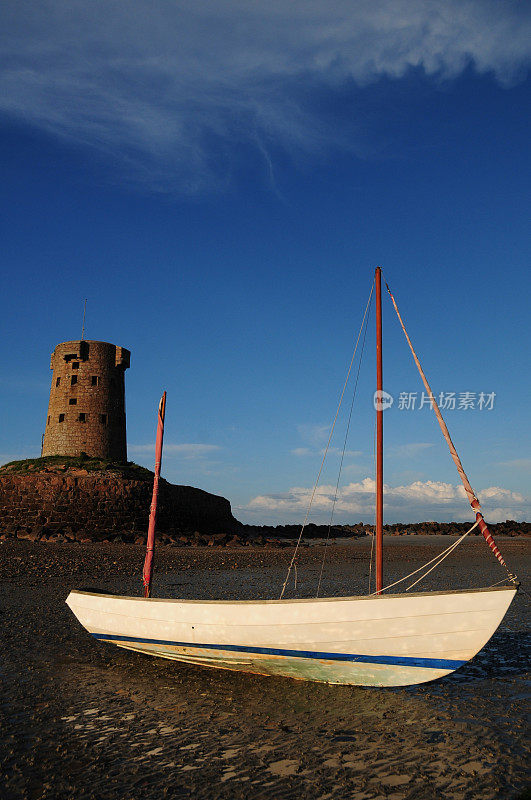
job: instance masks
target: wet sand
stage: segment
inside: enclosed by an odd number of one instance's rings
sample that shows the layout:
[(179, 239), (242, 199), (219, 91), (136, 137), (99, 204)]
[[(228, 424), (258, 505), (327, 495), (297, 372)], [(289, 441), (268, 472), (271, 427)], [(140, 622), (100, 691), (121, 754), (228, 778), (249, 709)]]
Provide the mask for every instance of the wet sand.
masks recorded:
[[(139, 595), (143, 548), (135, 545), (53, 544), (10, 540), (0, 543), (0, 629), (2, 637), (0, 723), (1, 798), (77, 798), (249, 798), (327, 798), (417, 800), (436, 798), (517, 798), (526, 786), (529, 639), (526, 621), (530, 595), (519, 592), (497, 634), (472, 662), (445, 679), (416, 687), (385, 689), (333, 686), (178, 665), (96, 642), (81, 627), (63, 602), (71, 588), (94, 587)], [(155, 595), (212, 598), (278, 597), (292, 550), (252, 548), (226, 549), (160, 547), (156, 556)], [(467, 539), (419, 589), (488, 586), (505, 577), (481, 538)], [(367, 591), (369, 538), (327, 548), (323, 594), (352, 594)], [(450, 537), (389, 537), (386, 584), (416, 568), (450, 544)], [(297, 596), (314, 595), (323, 556), (322, 545), (300, 551)], [(530, 539), (499, 539), (500, 550), (529, 593)]]

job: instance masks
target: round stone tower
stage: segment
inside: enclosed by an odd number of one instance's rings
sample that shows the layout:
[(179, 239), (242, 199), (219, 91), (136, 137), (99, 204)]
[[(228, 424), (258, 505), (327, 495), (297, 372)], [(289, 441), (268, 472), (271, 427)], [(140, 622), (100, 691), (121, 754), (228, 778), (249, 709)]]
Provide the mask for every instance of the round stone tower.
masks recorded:
[(105, 342), (86, 340), (59, 343), (52, 354), (50, 367), (53, 371), (49, 405), (42, 450), (42, 456), (59, 455), (78, 456), (83, 452), (90, 456), (122, 462), (127, 460), (124, 374), (130, 363), (130, 352), (124, 348)]

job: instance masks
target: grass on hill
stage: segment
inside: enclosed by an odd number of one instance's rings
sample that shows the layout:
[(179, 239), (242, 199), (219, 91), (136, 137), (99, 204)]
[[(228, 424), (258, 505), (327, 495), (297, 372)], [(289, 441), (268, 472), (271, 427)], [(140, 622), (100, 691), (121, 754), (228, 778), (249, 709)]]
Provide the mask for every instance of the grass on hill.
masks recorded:
[(81, 454), (80, 456), (59, 456), (59, 455), (12, 461), (0, 467), (0, 474), (5, 473), (21, 475), (42, 472), (51, 472), (62, 473), (72, 469), (83, 469), (90, 473), (105, 472), (115, 472), (126, 478), (140, 480), (153, 479), (153, 472), (133, 462), (117, 462)]

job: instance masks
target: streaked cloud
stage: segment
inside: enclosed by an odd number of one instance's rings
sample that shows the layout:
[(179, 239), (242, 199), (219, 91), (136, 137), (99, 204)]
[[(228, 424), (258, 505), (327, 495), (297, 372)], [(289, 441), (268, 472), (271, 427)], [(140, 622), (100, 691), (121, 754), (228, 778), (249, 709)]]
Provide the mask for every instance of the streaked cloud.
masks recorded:
[[(300, 457), (322, 457), (325, 452), (326, 446), (330, 433), (331, 425), (316, 423), (299, 424), (296, 429), (300, 438), (304, 443), (304, 446), (298, 447), (291, 450), (291, 454)], [(331, 445), (328, 449), (327, 456), (342, 456), (343, 448)], [(362, 451), (356, 450), (345, 449), (344, 456), (347, 458), (357, 458), (363, 455)]]
[(433, 443), (420, 442), (418, 443), (408, 443), (401, 445), (389, 447), (386, 452), (386, 456), (407, 459), (411, 459), (416, 457), (434, 446)]
[(13, 461), (29, 459), (30, 458), (40, 458), (40, 453), (36, 448), (28, 445), (24, 445), (17, 452), (8, 452), (0, 453), (0, 466), (4, 465)]
[(330, 424), (313, 423), (297, 424), (297, 431), (299, 436), (304, 443), (312, 446), (312, 448), (317, 448), (326, 444), (327, 441), (330, 434)]
[[(323, 448), (319, 450), (308, 447), (299, 447), (291, 450), (291, 454), (300, 457), (314, 456), (315, 457), (324, 455), (325, 449)], [(344, 454), (345, 458), (355, 458), (363, 455), (362, 451), (345, 449)], [(328, 448), (327, 455), (330, 456), (340, 456), (344, 453), (341, 448), (331, 446)]]
[(227, 184), (238, 163), (238, 150), (251, 147), (263, 160), (265, 173), (274, 181), (272, 152), (278, 147), (296, 157), (340, 147), (364, 154), (369, 141), (359, 134), (366, 122), (355, 106), (341, 123), (326, 110), (323, 96), (350, 86), (365, 87), (385, 76), (397, 80), (417, 68), (437, 80), (454, 78), (470, 65), (479, 73), (490, 73), (504, 86), (521, 78), (530, 61), (530, 6), (509, 0), (330, 0), (326, 4), (315, 0), (273, 0), (267, 3), (251, 3), (240, 0), (167, 3), (133, 0), (127, 3), (75, 0), (4, 0), (0, 45), (3, 53), (0, 83), (0, 111), (13, 119), (99, 152), (108, 162), (120, 164), (123, 172), (155, 188), (195, 193)]
[[(179, 456), (186, 459), (202, 459), (221, 449), (218, 445), (195, 443), (184, 443), (178, 444), (164, 443), (164, 456)], [(140, 445), (128, 444), (128, 452), (131, 454), (141, 454), (154, 453), (154, 443)]]
[[(387, 520), (409, 522), (435, 519), (439, 521), (472, 519), (463, 486), (443, 482), (431, 481), (415, 481), (407, 485), (393, 487), (386, 485), (384, 489), (385, 512)], [(313, 490), (308, 487), (293, 487), (283, 493), (259, 495), (238, 511), (247, 513), (250, 519), (257, 513), (261, 518), (279, 521), (303, 520)], [(374, 479), (367, 477), (361, 481), (348, 484), (340, 488), (335, 507), (335, 521), (351, 522), (360, 520), (369, 521), (374, 520), (375, 486)], [(501, 487), (489, 487), (477, 493), (488, 521), (497, 522), (508, 518), (522, 520), (530, 513), (529, 502), (520, 494)], [(335, 485), (324, 485), (317, 488), (312, 508), (314, 513), (311, 518), (314, 522), (326, 519), (330, 512), (335, 493)]]
[(50, 382), (37, 380), (30, 378), (8, 377), (0, 377), (0, 392), (7, 394), (23, 393), (24, 394), (45, 394), (50, 392)]
[(498, 462), (499, 466), (514, 468), (523, 471), (531, 471), (531, 458), (520, 458), (511, 460)]

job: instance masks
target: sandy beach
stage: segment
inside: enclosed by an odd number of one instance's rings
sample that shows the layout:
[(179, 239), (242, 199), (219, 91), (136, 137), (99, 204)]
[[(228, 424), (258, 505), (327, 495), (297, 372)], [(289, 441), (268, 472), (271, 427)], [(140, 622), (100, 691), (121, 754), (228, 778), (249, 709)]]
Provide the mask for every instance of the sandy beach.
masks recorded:
[[(431, 798), (480, 799), (520, 797), (526, 786), (529, 639), (526, 621), (530, 595), (520, 591), (495, 637), (471, 663), (445, 679), (416, 687), (383, 690), (334, 686), (182, 666), (96, 642), (82, 629), (63, 602), (71, 588), (91, 587), (140, 594), (143, 549), (140, 545), (34, 543), (9, 539), (0, 543), (0, 604), (2, 701), (0, 706), (2, 799), (77, 798), (276, 798), (421, 800)], [(156, 556), (155, 596), (214, 598), (278, 597), (292, 549), (159, 547)], [(470, 538), (419, 589), (489, 586), (505, 577), (481, 538)], [(326, 552), (323, 594), (351, 594), (367, 592), (370, 538), (331, 545)], [(415, 569), (449, 544), (450, 537), (386, 537), (387, 583)], [(314, 595), (323, 557), (323, 546), (315, 545), (300, 550), (297, 596)], [(530, 539), (499, 538), (500, 549), (528, 593)]]

